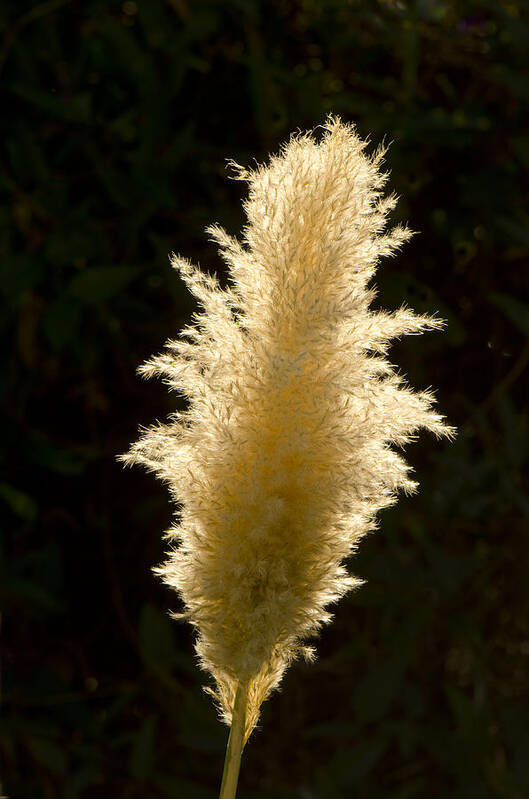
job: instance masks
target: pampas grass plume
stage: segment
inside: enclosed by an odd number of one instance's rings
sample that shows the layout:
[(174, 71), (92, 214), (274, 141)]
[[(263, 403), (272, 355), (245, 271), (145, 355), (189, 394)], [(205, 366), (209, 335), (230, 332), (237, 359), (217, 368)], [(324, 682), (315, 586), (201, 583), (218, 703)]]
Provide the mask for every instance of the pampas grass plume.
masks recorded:
[(196, 648), (202, 667), (213, 677), (215, 696), (223, 718), (230, 724), (237, 685), (245, 685), (247, 703), (245, 739), (257, 722), (261, 703), (280, 682), (286, 667), (299, 656), (314, 657), (306, 641), (331, 619), (329, 607), (361, 582), (347, 573), (344, 564), (364, 535), (375, 528), (377, 511), (393, 503), (400, 488), (409, 494), (417, 489), (406, 462), (391, 446), (407, 444), (422, 427), (441, 437), (454, 433), (434, 410), (431, 391), (413, 392), (385, 356), (394, 337), (441, 328), (443, 321), (402, 308), (392, 312), (369, 310), (375, 293), (369, 284), (381, 257), (391, 255), (414, 234), (402, 224), (384, 232), (388, 212), (396, 205), (396, 196), (382, 196), (388, 175), (379, 170), (385, 147), (369, 157), (354, 127), (330, 115), (319, 142), (312, 133), (294, 135), (266, 165), (250, 170), (234, 164), (235, 177), (248, 183), (249, 195), (244, 205), (247, 222), (240, 242), (215, 224), (207, 229), (228, 267), (231, 284), (227, 289), (186, 260), (173, 255), (172, 264), (203, 307), (190, 326), (159, 355), (140, 368), (144, 376), (162, 375), (170, 387), (187, 397), (188, 409), (145, 431), (122, 460), (142, 464), (162, 478), (180, 507), (178, 523), (167, 533), (172, 545), (165, 562), (155, 571), (182, 597), (185, 618), (196, 628)]

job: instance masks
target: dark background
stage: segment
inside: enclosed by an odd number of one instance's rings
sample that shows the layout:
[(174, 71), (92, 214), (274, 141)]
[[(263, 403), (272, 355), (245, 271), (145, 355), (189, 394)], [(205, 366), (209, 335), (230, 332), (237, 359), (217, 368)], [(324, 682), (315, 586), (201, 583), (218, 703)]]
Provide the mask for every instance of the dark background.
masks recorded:
[(456, 443), (438, 442), (426, 434), (406, 451), (421, 484), (419, 493), (381, 514), (381, 531), (367, 538), (350, 568), (368, 583), (337, 606), (335, 622), (320, 637), (316, 665), (295, 664), (268, 703), (243, 758), (240, 799), (446, 799), (526, 799), (529, 795), (529, 655), (527, 439), (528, 290), (529, 6), (526, 0), (383, 0), (139, 0), (132, 2), (3, 0), (0, 12), (1, 166), (0, 243), (3, 351), (0, 387), (3, 402), (2, 537), (3, 680), (0, 725), (3, 789), (9, 799), (216, 798), (228, 732), (200, 687), (206, 679), (195, 664), (191, 630), (167, 617), (180, 603), (149, 571), (163, 559), (162, 535), (173, 514), (165, 487), (140, 469), (124, 471), (114, 458), (137, 436), (137, 427), (163, 418), (179, 404), (160, 382), (142, 383), (134, 369), (188, 323), (195, 303), (167, 262), (172, 249), (224, 277), (223, 265), (202, 230), (215, 220), (237, 235), (243, 222), (244, 184), (226, 179), (225, 158), (248, 164), (264, 160), (293, 130), (322, 124), (329, 110), (356, 124), (362, 138), (394, 140), (385, 162), (401, 202), (391, 217), (421, 232), (397, 256), (381, 264), (377, 278), (380, 305), (438, 312), (450, 322), (445, 332), (404, 339), (390, 353), (416, 388), (435, 387), (441, 411), (460, 429)]

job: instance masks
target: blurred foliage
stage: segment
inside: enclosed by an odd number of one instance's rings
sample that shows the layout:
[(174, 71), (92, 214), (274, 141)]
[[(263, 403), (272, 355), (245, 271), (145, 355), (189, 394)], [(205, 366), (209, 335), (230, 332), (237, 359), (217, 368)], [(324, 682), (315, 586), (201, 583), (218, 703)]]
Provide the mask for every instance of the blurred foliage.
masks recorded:
[(421, 231), (398, 257), (380, 266), (380, 304), (438, 311), (450, 322), (445, 333), (397, 343), (391, 354), (415, 386), (436, 385), (441, 409), (461, 431), (454, 445), (424, 440), (408, 448), (422, 491), (381, 515), (381, 531), (365, 540), (352, 568), (368, 583), (336, 608), (336, 619), (320, 638), (318, 663), (290, 669), (282, 692), (270, 699), (243, 759), (240, 799), (420, 799), (523, 799), (529, 795), (528, 417), (529, 307), (528, 281), (529, 7), (527, 0), (132, 0), (121, 2), (96, 0), (4, 0), (0, 8), (0, 84), (3, 110), (0, 169), (0, 323), (6, 346), (0, 385), (3, 406), (1, 584), (3, 619), (3, 678), (0, 726), (3, 790), (10, 799), (176, 797), (211, 799), (217, 795), (227, 732), (202, 690), (189, 629), (165, 615), (179, 603), (149, 572), (163, 558), (162, 534), (172, 515), (164, 486), (139, 470), (124, 472), (114, 459), (136, 435), (137, 425), (164, 417), (179, 403), (160, 385), (141, 384), (134, 369), (189, 321), (194, 303), (166, 262), (173, 248), (223, 276), (223, 266), (202, 231), (215, 220), (235, 233), (241, 228), (243, 186), (225, 179), (224, 159), (261, 160), (295, 129), (320, 125), (329, 109), (358, 124), (360, 135), (393, 140), (387, 159), (392, 186), (401, 197), (393, 218)]

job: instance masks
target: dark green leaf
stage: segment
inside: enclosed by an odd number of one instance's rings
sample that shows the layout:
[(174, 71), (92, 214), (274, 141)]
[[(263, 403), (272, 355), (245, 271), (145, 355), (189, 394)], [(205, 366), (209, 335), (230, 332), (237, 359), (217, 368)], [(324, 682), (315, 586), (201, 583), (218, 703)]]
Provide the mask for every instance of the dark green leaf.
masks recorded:
[(74, 277), (70, 283), (68, 289), (69, 294), (89, 304), (108, 301), (121, 292), (132, 282), (133, 282), (141, 271), (139, 267), (122, 266), (114, 267), (95, 267), (89, 268)]

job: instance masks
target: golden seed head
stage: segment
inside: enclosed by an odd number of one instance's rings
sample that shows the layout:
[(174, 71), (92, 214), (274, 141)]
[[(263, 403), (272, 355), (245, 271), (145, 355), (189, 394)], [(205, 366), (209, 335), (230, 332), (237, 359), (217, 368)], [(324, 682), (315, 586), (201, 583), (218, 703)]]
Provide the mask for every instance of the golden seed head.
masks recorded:
[(234, 164), (237, 178), (248, 182), (247, 222), (240, 242), (215, 225), (207, 229), (228, 266), (232, 287), (222, 290), (217, 280), (176, 255), (171, 262), (204, 308), (178, 340), (168, 341), (165, 352), (140, 367), (144, 376), (158, 374), (189, 400), (187, 410), (144, 432), (122, 460), (142, 463), (165, 480), (180, 506), (178, 522), (168, 535), (176, 544), (157, 571), (179, 594), (185, 606), (184, 616), (196, 627), (199, 661), (215, 680), (214, 692), (225, 720), (230, 720), (237, 681), (249, 681), (247, 736), (257, 722), (260, 704), (279, 683), (287, 665), (299, 655), (313, 656), (303, 642), (331, 619), (328, 607), (361, 581), (349, 576), (343, 564), (363, 536), (374, 528), (377, 511), (393, 503), (399, 488), (411, 493), (417, 487), (403, 458), (389, 447), (409, 442), (421, 427), (449, 437), (454, 432), (434, 410), (431, 392), (414, 393), (384, 357), (392, 338), (442, 327), (443, 321), (402, 308), (393, 312), (370, 311), (374, 291), (367, 287), (380, 257), (392, 254), (414, 234), (403, 225), (384, 232), (387, 214), (396, 204), (395, 196), (382, 197), (387, 175), (379, 170), (385, 148), (369, 157), (353, 126), (329, 116), (320, 142), (311, 134), (295, 135), (268, 164), (251, 171)]

